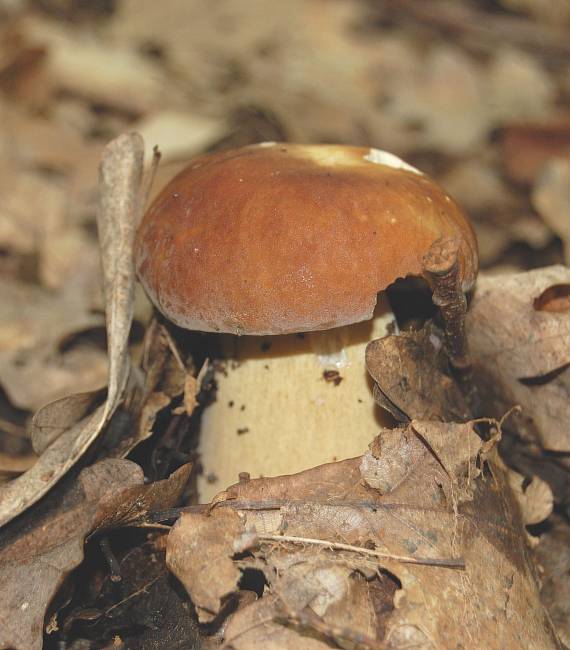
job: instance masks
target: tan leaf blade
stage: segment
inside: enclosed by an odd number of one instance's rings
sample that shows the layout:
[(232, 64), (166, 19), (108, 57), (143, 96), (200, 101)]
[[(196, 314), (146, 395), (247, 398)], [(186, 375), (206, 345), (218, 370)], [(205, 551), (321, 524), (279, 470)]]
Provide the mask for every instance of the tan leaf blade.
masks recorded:
[[(141, 205), (140, 193), (144, 147), (141, 137), (135, 134), (121, 136), (106, 146), (101, 163), (100, 204), (98, 219), (104, 276), (109, 358), (109, 388), (106, 402), (69, 428), (49, 445), (36, 464), (29, 470), (3, 487), (0, 492), (0, 526), (5, 524), (34, 503), (56, 484), (87, 450), (109, 420), (120, 400), (129, 372), (127, 345), (133, 311), (134, 271), (132, 263), (132, 245)], [(60, 406), (56, 402), (56, 406), (46, 405), (37, 415), (38, 420), (50, 420), (49, 411)], [(84, 401), (84, 396), (78, 396), (79, 400)]]

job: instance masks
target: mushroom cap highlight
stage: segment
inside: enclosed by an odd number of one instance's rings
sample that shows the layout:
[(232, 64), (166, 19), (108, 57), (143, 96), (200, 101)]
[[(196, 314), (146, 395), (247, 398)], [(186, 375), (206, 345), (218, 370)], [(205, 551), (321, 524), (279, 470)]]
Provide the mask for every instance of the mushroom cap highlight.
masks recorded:
[(139, 278), (153, 303), (169, 320), (185, 329), (255, 335), (273, 335), (329, 329), (372, 318), (378, 294), (399, 278), (423, 275), (422, 260), (434, 242), (442, 238), (457, 238), (462, 291), (472, 288), (479, 268), (476, 238), (465, 213), (433, 180), (386, 151), (350, 146), (264, 143), (197, 157), (163, 189), (144, 216), (135, 242), (135, 264)]

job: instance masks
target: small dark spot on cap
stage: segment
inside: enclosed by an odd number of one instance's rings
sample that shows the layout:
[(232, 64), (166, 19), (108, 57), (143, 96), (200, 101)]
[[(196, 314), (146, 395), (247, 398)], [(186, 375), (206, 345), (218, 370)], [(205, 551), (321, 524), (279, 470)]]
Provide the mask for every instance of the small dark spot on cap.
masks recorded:
[(234, 401), (232, 400), (231, 399), (228, 403), (228, 407), (231, 408), (234, 406)]
[(245, 427), (241, 428), (238, 428), (237, 430), (237, 434), (239, 435), (243, 435), (249, 432), (249, 427)]
[(358, 403), (363, 403), (363, 400), (360, 398), (358, 398)]
[(240, 411), (243, 411), (241, 412), (245, 411), (246, 407), (245, 403), (244, 405), (243, 403), (240, 408)]
[(210, 484), (212, 484), (218, 482), (218, 477), (215, 473), (211, 472), (206, 475), (206, 481)]
[(264, 368), (267, 370), (271, 369), (269, 368), (271, 367), (267, 364), (264, 364)]
[(260, 348), (262, 352), (267, 352), (272, 347), (272, 343), (268, 341), (265, 341), (261, 343)]

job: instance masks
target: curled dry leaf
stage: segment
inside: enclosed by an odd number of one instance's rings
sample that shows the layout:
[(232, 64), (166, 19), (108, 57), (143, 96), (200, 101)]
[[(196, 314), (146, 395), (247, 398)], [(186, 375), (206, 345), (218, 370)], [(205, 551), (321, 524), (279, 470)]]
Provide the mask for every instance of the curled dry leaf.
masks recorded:
[(39, 650), (43, 644), (44, 617), (49, 603), (67, 575), (82, 561), (84, 541), (92, 531), (130, 524), (151, 509), (172, 507), (180, 497), (188, 478), (190, 467), (186, 466), (178, 470), (167, 480), (144, 486), (142, 469), (132, 461), (108, 459), (83, 470), (78, 477), (70, 477), (62, 486), (4, 530), (0, 550), (0, 647), (8, 647), (17, 650)]
[(496, 276), (481, 276), (467, 318), (467, 332), (473, 363), (474, 379), (489, 414), (499, 418), (516, 404), (522, 406), (522, 414), (518, 419), (521, 432), (548, 449), (567, 452), (570, 448), (570, 441), (567, 424), (570, 418), (570, 321), (568, 314), (570, 307), (570, 270), (560, 265), (524, 273)]
[(529, 485), (525, 485), (526, 481), (525, 477), (511, 470), (509, 475), (511, 487), (520, 506), (524, 523), (528, 525), (538, 524), (546, 519), (552, 514), (553, 508), (553, 495), (548, 483), (538, 477), (533, 477)]
[[(142, 164), (144, 145), (140, 136), (133, 134), (121, 136), (106, 146), (101, 163), (101, 191), (98, 221), (103, 266), (108, 342), (109, 365), (107, 398), (104, 403), (71, 426), (48, 446), (36, 464), (28, 471), (0, 489), (0, 525), (5, 524), (38, 500), (72, 467), (94, 441), (117, 408), (129, 375), (128, 340), (133, 313), (134, 271), (132, 261), (132, 245), (141, 205)], [(36, 417), (43, 421), (56, 421), (49, 412), (61, 410), (61, 404), (57, 402), (43, 408)], [(84, 403), (84, 394), (74, 398)]]
[[(237, 608), (224, 629), (225, 643), (241, 650), (255, 649), (263, 638), (274, 648), (297, 648), (306, 635), (320, 643), (355, 644), (363, 648), (409, 647), (410, 642), (421, 648), (477, 645), (488, 648), (520, 647), (557, 648), (556, 639), (539, 599), (537, 586), (525, 544), (524, 528), (503, 467), (491, 442), (483, 447), (472, 423), (446, 424), (430, 421), (412, 421), (406, 428), (382, 431), (366, 456), (324, 465), (295, 475), (243, 481), (225, 491), (208, 514), (185, 514), (168, 536), (169, 565), (183, 581), (196, 605), (208, 607), (208, 617), (227, 616), (240, 579), (240, 572), (249, 568), (263, 571), (268, 587), (261, 598)], [(217, 543), (215, 555), (208, 556), (206, 540)], [(381, 475), (383, 494), (373, 487)]]
[(449, 374), (448, 363), (444, 348), (444, 336), (436, 327), (429, 325), (420, 330), (413, 332), (404, 332), (397, 336), (389, 336), (370, 342), (366, 350), (366, 364), (368, 371), (376, 384), (374, 393), (376, 401), (401, 421), (414, 418), (463, 421), (469, 419), (469, 408), (464, 396)]

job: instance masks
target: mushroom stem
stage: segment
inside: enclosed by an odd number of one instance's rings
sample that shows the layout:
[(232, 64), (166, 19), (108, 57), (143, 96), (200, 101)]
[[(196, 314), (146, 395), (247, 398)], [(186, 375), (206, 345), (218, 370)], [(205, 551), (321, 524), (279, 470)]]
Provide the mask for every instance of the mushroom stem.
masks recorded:
[(247, 472), (253, 478), (294, 473), (322, 464), (363, 454), (381, 426), (387, 426), (391, 420), (374, 402), (371, 382), (364, 365), (365, 348), (369, 341), (386, 335), (393, 316), (382, 296), (374, 319), (330, 330), (275, 336), (246, 336), (220, 335), (227, 355), (226, 361), (218, 365), (216, 401), (204, 409), (201, 424), (199, 450), (204, 471), (199, 480), (200, 500), (205, 501), (238, 480), (241, 472)]
[(456, 238), (442, 238), (433, 243), (423, 259), (423, 270), (433, 289), (432, 302), (439, 308), (443, 320), (446, 343), (451, 364), (459, 373), (462, 377), (469, 373), (470, 364), (465, 327), (465, 319), (467, 308), (467, 302), (461, 286), (461, 271), (458, 257), (459, 249), (459, 243)]

